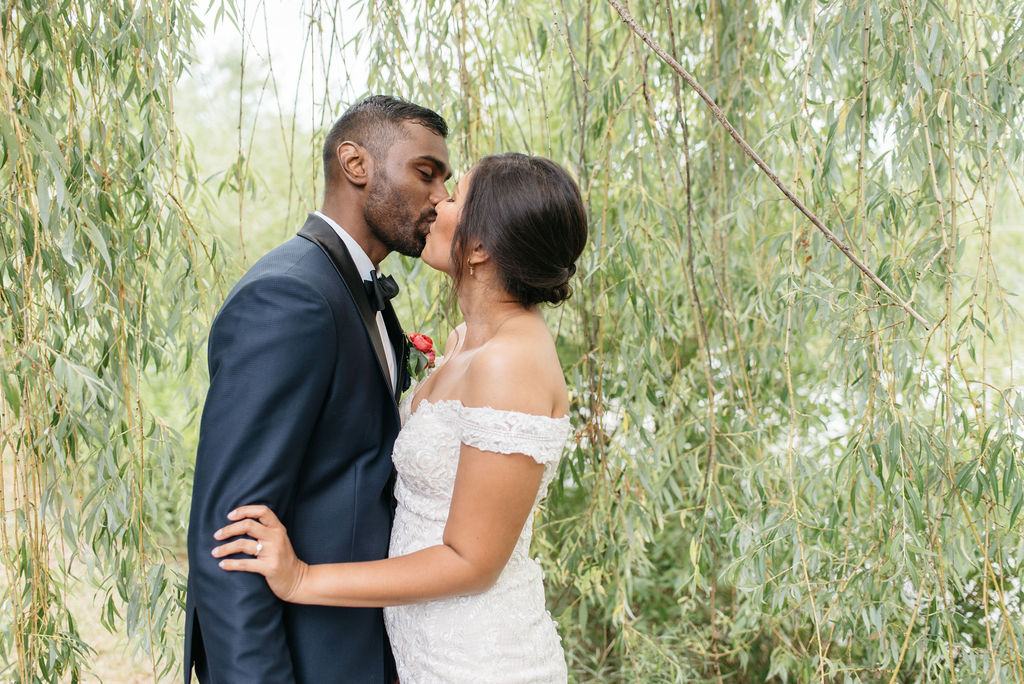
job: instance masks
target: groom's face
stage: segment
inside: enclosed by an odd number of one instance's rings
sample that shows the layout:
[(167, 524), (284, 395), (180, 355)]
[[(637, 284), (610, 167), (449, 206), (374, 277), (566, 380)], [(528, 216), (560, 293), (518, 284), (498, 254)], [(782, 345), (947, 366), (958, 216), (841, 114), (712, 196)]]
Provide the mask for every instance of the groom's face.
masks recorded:
[(365, 221), (375, 237), (390, 250), (409, 256), (419, 256), (423, 249), (430, 224), (436, 218), (435, 205), (449, 196), (444, 184), (451, 174), (445, 139), (421, 124), (406, 121), (402, 125), (402, 136), (391, 145), (381, 159), (375, 159), (373, 174), (363, 212)]

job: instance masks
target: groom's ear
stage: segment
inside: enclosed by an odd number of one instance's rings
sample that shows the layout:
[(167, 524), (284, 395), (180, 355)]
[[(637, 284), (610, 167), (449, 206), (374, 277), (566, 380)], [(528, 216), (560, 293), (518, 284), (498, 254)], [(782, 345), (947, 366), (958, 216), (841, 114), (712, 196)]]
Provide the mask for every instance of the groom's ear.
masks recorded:
[(337, 158), (342, 175), (352, 184), (359, 187), (365, 186), (369, 181), (372, 174), (373, 161), (366, 148), (352, 141), (344, 141), (338, 147), (336, 151)]

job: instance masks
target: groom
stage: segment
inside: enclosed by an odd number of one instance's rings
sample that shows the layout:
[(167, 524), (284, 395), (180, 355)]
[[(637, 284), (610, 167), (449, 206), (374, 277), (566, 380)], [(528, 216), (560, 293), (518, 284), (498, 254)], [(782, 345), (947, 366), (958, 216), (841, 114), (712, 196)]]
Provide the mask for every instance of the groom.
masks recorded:
[(189, 570), (185, 642), (185, 682), (189, 682), (193, 663), (200, 683), (339, 682), (394, 683), (395, 673), (380, 609), (307, 606), (279, 602), (260, 575), (222, 572), (211, 554), (215, 531), (226, 523), (228, 511), (243, 504), (267, 504), (288, 527), (296, 553), (311, 564), (386, 558), (392, 518), (392, 444), (400, 427), (396, 399), (406, 383), (406, 341), (388, 299), (398, 289), (390, 279), (375, 280), (377, 264), (391, 251), (419, 256), (439, 201), (449, 196), (443, 183), (451, 175), (446, 145), (447, 123), (435, 112), (395, 98), (375, 95), (354, 105), (332, 126), (323, 148), (325, 195), (321, 211), (311, 214), (297, 236), (258, 260), (232, 290), (213, 323), (208, 346), (210, 385), (201, 421), (188, 539)]

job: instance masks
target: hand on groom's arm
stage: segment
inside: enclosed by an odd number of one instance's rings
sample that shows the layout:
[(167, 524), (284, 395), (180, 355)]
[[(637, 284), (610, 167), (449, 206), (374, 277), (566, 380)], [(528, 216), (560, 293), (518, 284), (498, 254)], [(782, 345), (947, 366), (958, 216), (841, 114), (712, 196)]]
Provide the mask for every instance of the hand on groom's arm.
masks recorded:
[(290, 276), (260, 278), (245, 285), (230, 298), (214, 322), (209, 341), (210, 386), (203, 413), (197, 457), (189, 540), (193, 593), (208, 665), (220, 682), (293, 682), (294, 678), (283, 619), (283, 606), (260, 575), (223, 572), (211, 552), (216, 542), (212, 534), (227, 523), (227, 513), (242, 504), (264, 503), (286, 518), (291, 505), (290, 496), (315, 421), (320, 412), (330, 374), (315, 369), (332, 367), (338, 344), (328, 306), (321, 296)]

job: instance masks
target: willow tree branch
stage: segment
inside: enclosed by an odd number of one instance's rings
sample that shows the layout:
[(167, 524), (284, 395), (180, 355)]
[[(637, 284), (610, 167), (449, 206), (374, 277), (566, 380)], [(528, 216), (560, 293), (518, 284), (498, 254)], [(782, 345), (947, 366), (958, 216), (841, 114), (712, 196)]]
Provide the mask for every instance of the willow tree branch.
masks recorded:
[(792, 193), (773, 171), (750, 146), (736, 129), (730, 124), (725, 115), (712, 98), (694, 77), (688, 72), (645, 31), (619, 0), (607, 0), (633, 32), (644, 42), (698, 94), (714, 115), (745, 153), (768, 177), (793, 204), (861, 271), (880, 289), (927, 329), (931, 328), (928, 322), (897, 294), (854, 254), (852, 250)]

